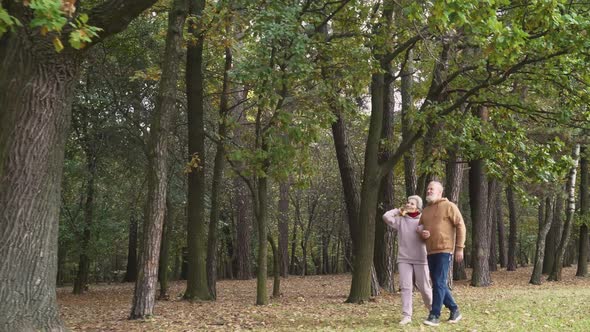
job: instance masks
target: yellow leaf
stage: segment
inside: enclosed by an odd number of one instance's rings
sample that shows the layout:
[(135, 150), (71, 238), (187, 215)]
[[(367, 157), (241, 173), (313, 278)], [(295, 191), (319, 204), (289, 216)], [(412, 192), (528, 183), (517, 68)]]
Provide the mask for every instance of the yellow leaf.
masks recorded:
[(64, 48), (64, 47), (60, 39), (56, 36), (53, 40), (53, 44), (56, 51), (59, 52), (63, 50)]

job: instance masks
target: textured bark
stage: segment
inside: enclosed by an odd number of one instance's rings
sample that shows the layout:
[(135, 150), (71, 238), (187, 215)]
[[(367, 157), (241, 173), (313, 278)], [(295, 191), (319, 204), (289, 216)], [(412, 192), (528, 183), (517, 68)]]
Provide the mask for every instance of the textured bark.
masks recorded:
[(182, 54), (182, 32), (187, 10), (187, 0), (175, 0), (169, 14), (165, 53), (162, 68), (162, 76), (155, 108), (151, 121), (148, 143), (148, 183), (146, 215), (143, 236), (142, 250), (140, 254), (138, 277), (136, 281), (130, 319), (142, 319), (153, 315), (153, 309), (155, 305), (159, 260), (168, 186), (168, 139), (172, 113), (176, 108), (177, 83), (180, 71), (179, 66)]
[(551, 227), (553, 216), (553, 199), (549, 197), (542, 199), (539, 205), (538, 214), (538, 224), (539, 222), (534, 265), (533, 271), (529, 283), (537, 285), (541, 285), (541, 278), (547, 233)]
[(289, 196), (290, 184), (287, 180), (286, 182), (281, 182), (279, 186), (278, 219), (279, 217), (278, 224), (279, 234), (278, 243), (280, 274), (283, 278), (287, 276), (289, 267), (289, 255), (288, 251), (289, 239)]
[[(187, 50), (186, 80), (187, 88), (188, 141), (190, 158), (198, 158), (198, 165), (192, 169), (188, 176), (188, 223), (187, 227), (188, 261), (187, 287), (183, 298), (190, 300), (211, 300), (207, 282), (206, 261), (206, 235), (205, 210), (205, 178), (204, 167), (205, 163), (204, 96), (203, 51), (204, 37), (200, 30), (203, 27), (192, 27), (188, 30), (196, 39), (195, 43), (189, 43)], [(189, 15), (200, 17), (205, 6), (205, 0), (189, 0)]]
[(580, 145), (577, 144), (573, 150), (572, 159), (574, 160), (574, 164), (569, 172), (566, 187), (567, 198), (566, 215), (566, 219), (564, 225), (560, 242), (558, 247), (554, 266), (548, 280), (553, 281), (560, 281), (562, 278), (562, 270), (565, 253), (569, 243), (575, 208), (575, 189), (576, 177), (580, 153)]
[(509, 217), (509, 236), (508, 243), (507, 266), (507, 271), (516, 271), (517, 265), (516, 256), (517, 238), (518, 240), (517, 229), (516, 204), (515, 200), (512, 186), (508, 185), (506, 189), (506, 196), (508, 205)]
[[(32, 16), (29, 9), (24, 7), (22, 2), (3, 2), (3, 7), (23, 24), (13, 33), (4, 35), (0, 40), (0, 133), (0, 244), (0, 258), (0, 280), (4, 280), (0, 292), (0, 331), (62, 331), (64, 327), (58, 316), (55, 292), (59, 206), (64, 151), (71, 113), (72, 96), (79, 74), (83, 53), (67, 48), (57, 55), (49, 37), (39, 35), (39, 28), (28, 28)], [(89, 25), (103, 28), (102, 38), (120, 31), (143, 10), (151, 5), (156, 0), (132, 1), (106, 1), (91, 11)], [(105, 13), (104, 9), (116, 2), (118, 6)]]
[(590, 151), (586, 147), (582, 147), (580, 153), (581, 157), (580, 162), (580, 187), (579, 191), (580, 195), (580, 214), (585, 223), (580, 226), (579, 235), (578, 260), (576, 276), (583, 277), (588, 276), (588, 263), (590, 247), (589, 242), (590, 242), (588, 228), (588, 223), (590, 223), (590, 187), (589, 178), (590, 172), (588, 162)]
[(56, 54), (49, 42), (36, 35), (24, 36), (34, 32), (19, 30), (15, 33), (7, 35), (0, 40), (0, 131), (0, 255), (0, 278), (2, 285), (0, 292), (0, 331), (60, 331), (64, 329), (58, 314), (55, 290), (57, 267), (58, 222), (64, 149), (70, 120), (70, 110), (75, 83), (79, 73), (79, 61), (67, 52)]
[(229, 114), (230, 83), (229, 72), (232, 67), (232, 53), (230, 47), (225, 47), (225, 58), (223, 79), (222, 92), (220, 99), (220, 108), (219, 112), (220, 118), (218, 126), (218, 136), (220, 140), (216, 144), (216, 153), (214, 161), (214, 167), (211, 194), (211, 202), (206, 264), (207, 276), (207, 282), (212, 299), (217, 299), (216, 287), (217, 275), (217, 264), (218, 258), (217, 256), (219, 219), (220, 193), (222, 189), (222, 183), (225, 165), (225, 140), (228, 132), (227, 123), (227, 118)]

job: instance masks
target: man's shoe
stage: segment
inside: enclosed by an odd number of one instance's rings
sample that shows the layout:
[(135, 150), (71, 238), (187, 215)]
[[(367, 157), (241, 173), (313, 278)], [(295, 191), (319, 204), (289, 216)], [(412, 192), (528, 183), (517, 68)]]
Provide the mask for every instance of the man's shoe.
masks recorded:
[(456, 323), (463, 318), (462, 317), (462, 316), (458, 309), (453, 312), (452, 311), (448, 320), (449, 323)]
[(432, 326), (437, 326), (441, 323), (440, 322), (439, 318), (431, 314), (432, 315), (429, 315), (427, 319), (423, 322), (425, 325)]
[(404, 317), (400, 320), (399, 325), (406, 325), (410, 323), (412, 322), (410, 321), (412, 321), (410, 316), (402, 316)]

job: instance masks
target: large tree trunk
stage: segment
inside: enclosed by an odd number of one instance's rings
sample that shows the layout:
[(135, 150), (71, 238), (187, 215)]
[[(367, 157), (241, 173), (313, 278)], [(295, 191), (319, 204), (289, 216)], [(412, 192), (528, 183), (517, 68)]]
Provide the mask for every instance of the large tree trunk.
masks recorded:
[[(369, 128), (369, 133), (366, 144), (363, 180), (361, 187), (361, 196), (357, 228), (358, 234), (356, 244), (353, 236), (353, 273), (351, 287), (347, 302), (352, 303), (361, 303), (367, 301), (371, 294), (371, 271), (374, 252), (375, 222), (378, 192), (381, 179), (379, 174), (380, 169), (378, 159), (384, 108), (383, 102), (384, 86), (384, 75), (380, 73), (372, 74), (371, 91), (371, 107), (372, 111)], [(355, 231), (351, 228), (351, 234)]]
[(280, 270), (280, 274), (283, 278), (287, 276), (289, 267), (289, 255), (288, 251), (289, 239), (289, 195), (290, 185), (289, 181), (280, 182), (279, 189), (278, 216), (278, 225), (279, 232), (278, 245), (278, 250)]
[(168, 139), (172, 113), (176, 108), (177, 83), (182, 52), (183, 27), (187, 11), (187, 5), (186, 0), (175, 0), (169, 14), (167, 38), (162, 71), (162, 76), (155, 108), (151, 123), (148, 150), (148, 184), (146, 216), (146, 223), (143, 236), (143, 249), (140, 255), (138, 276), (135, 287), (130, 319), (142, 319), (153, 315), (155, 300), (162, 234), (165, 213), (168, 184)]
[(225, 47), (225, 61), (223, 79), (222, 93), (220, 99), (220, 108), (219, 112), (220, 116), (218, 127), (218, 134), (219, 140), (216, 144), (216, 153), (214, 163), (214, 169), (211, 194), (211, 203), (208, 238), (206, 263), (207, 275), (207, 280), (210, 294), (213, 299), (217, 298), (216, 288), (217, 274), (217, 263), (218, 259), (217, 255), (218, 239), (219, 212), (220, 200), (219, 194), (221, 189), (225, 165), (225, 148), (224, 146), (227, 133), (227, 117), (229, 113), (230, 82), (229, 75), (232, 65), (232, 55), (230, 47)]
[(517, 265), (516, 256), (517, 238), (518, 240), (517, 230), (516, 204), (513, 191), (513, 187), (509, 184), (506, 189), (506, 196), (508, 205), (509, 217), (509, 236), (508, 243), (507, 266), (507, 271), (516, 271)]
[[(192, 161), (196, 164), (188, 175), (188, 223), (187, 227), (188, 263), (187, 288), (183, 298), (190, 300), (211, 300), (207, 282), (206, 261), (205, 202), (205, 180), (204, 167), (205, 163), (204, 102), (203, 48), (204, 38), (199, 27), (189, 29), (196, 39), (196, 43), (189, 43), (187, 47), (187, 58), (186, 73), (189, 155)], [(205, 6), (205, 0), (189, 0), (189, 15), (200, 17)]]
[[(488, 215), (488, 182), (484, 171), (485, 165), (484, 159), (470, 161), (469, 180), (469, 188), (472, 223), (472, 261), (473, 269), (471, 285), (476, 287), (487, 286), (491, 285), (491, 276), (489, 268), (489, 259), (490, 231)], [(478, 109), (478, 115), (483, 121), (487, 120), (486, 110), (483, 108)]]
[[(395, 292), (394, 285), (394, 275), (393, 238), (394, 240), (393, 230), (384, 223), (381, 216), (387, 211), (393, 208), (394, 202), (394, 175), (392, 169), (381, 180), (379, 191), (379, 200), (377, 206), (375, 225), (375, 237), (374, 260), (375, 270), (379, 286), (391, 293)], [(385, 142), (391, 142), (394, 138), (394, 127), (393, 129), (395, 107), (394, 102), (395, 98), (390, 75), (385, 76), (384, 96), (383, 104), (384, 110), (381, 137)], [(378, 158), (381, 163), (391, 157), (392, 153), (389, 144), (383, 144)]]
[(571, 232), (573, 217), (575, 209), (575, 187), (577, 170), (580, 153), (580, 144), (575, 145), (572, 158), (575, 161), (569, 173), (566, 186), (567, 197), (566, 218), (563, 229), (560, 243), (556, 255), (555, 263), (552, 271), (548, 279), (551, 281), (560, 281), (562, 278), (562, 270), (565, 253), (568, 246)]
[[(0, 140), (0, 244), (0, 278), (3, 282), (0, 292), (0, 331), (62, 331), (64, 327), (58, 316), (55, 290), (60, 196), (64, 150), (70, 120), (72, 99), (75, 85), (78, 79), (82, 54), (68, 47), (57, 55), (49, 38), (39, 33), (39, 28), (29, 29), (32, 13), (19, 1), (3, 1), (2, 6), (22, 23), (22, 27), (15, 27), (15, 31), (0, 37)], [(88, 25), (102, 28), (101, 38), (122, 31), (130, 21), (156, 0), (139, 0), (122, 2), (113, 0), (102, 2), (90, 12)]]
[[(97, 163), (96, 148), (89, 138), (86, 134), (84, 148), (86, 159), (87, 180), (86, 187), (86, 201), (84, 207), (84, 222), (81, 243), (81, 249), (79, 261), (77, 277), (74, 283), (73, 292), (75, 294), (83, 294), (87, 288), (90, 264), (89, 251), (93, 221), (95, 180), (97, 172)], [(87, 127), (87, 124), (82, 124), (86, 127)]]
[(590, 217), (590, 208), (589, 171), (588, 160), (590, 151), (586, 147), (582, 147), (580, 154), (581, 155), (580, 170), (580, 215), (587, 223), (580, 225), (579, 237), (578, 262), (576, 276), (584, 277), (588, 276), (588, 264), (590, 245), (589, 247), (588, 221)]
[(529, 283), (537, 285), (541, 285), (541, 278), (547, 234), (550, 230), (553, 218), (553, 200), (549, 196), (545, 200), (541, 199), (539, 206), (538, 217), (538, 224), (539, 222), (534, 265), (533, 271)]
[(0, 241), (0, 279), (2, 283), (0, 290), (0, 331), (60, 331), (64, 329), (58, 314), (55, 290), (57, 267), (58, 222), (64, 149), (70, 120), (70, 110), (75, 83), (80, 71), (79, 61), (69, 51), (57, 55), (47, 40), (29, 40), (24, 31), (18, 31), (7, 35), (0, 39)]

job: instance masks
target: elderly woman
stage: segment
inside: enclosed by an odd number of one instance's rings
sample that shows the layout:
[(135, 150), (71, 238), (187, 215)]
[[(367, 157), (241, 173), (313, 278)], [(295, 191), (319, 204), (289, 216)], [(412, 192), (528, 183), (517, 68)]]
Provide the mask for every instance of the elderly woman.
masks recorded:
[(416, 231), (420, 218), (423, 204), (422, 199), (415, 195), (408, 198), (404, 208), (390, 210), (383, 215), (384, 222), (398, 232), (398, 258), (397, 256), (402, 302), (402, 313), (403, 317), (399, 323), (403, 325), (411, 323), (412, 311), (412, 303), (413, 277), (415, 277), (416, 285), (422, 296), (423, 301), (426, 307), (430, 310), (432, 302), (432, 288), (430, 282), (428, 265), (426, 255), (426, 247), (424, 242)]

